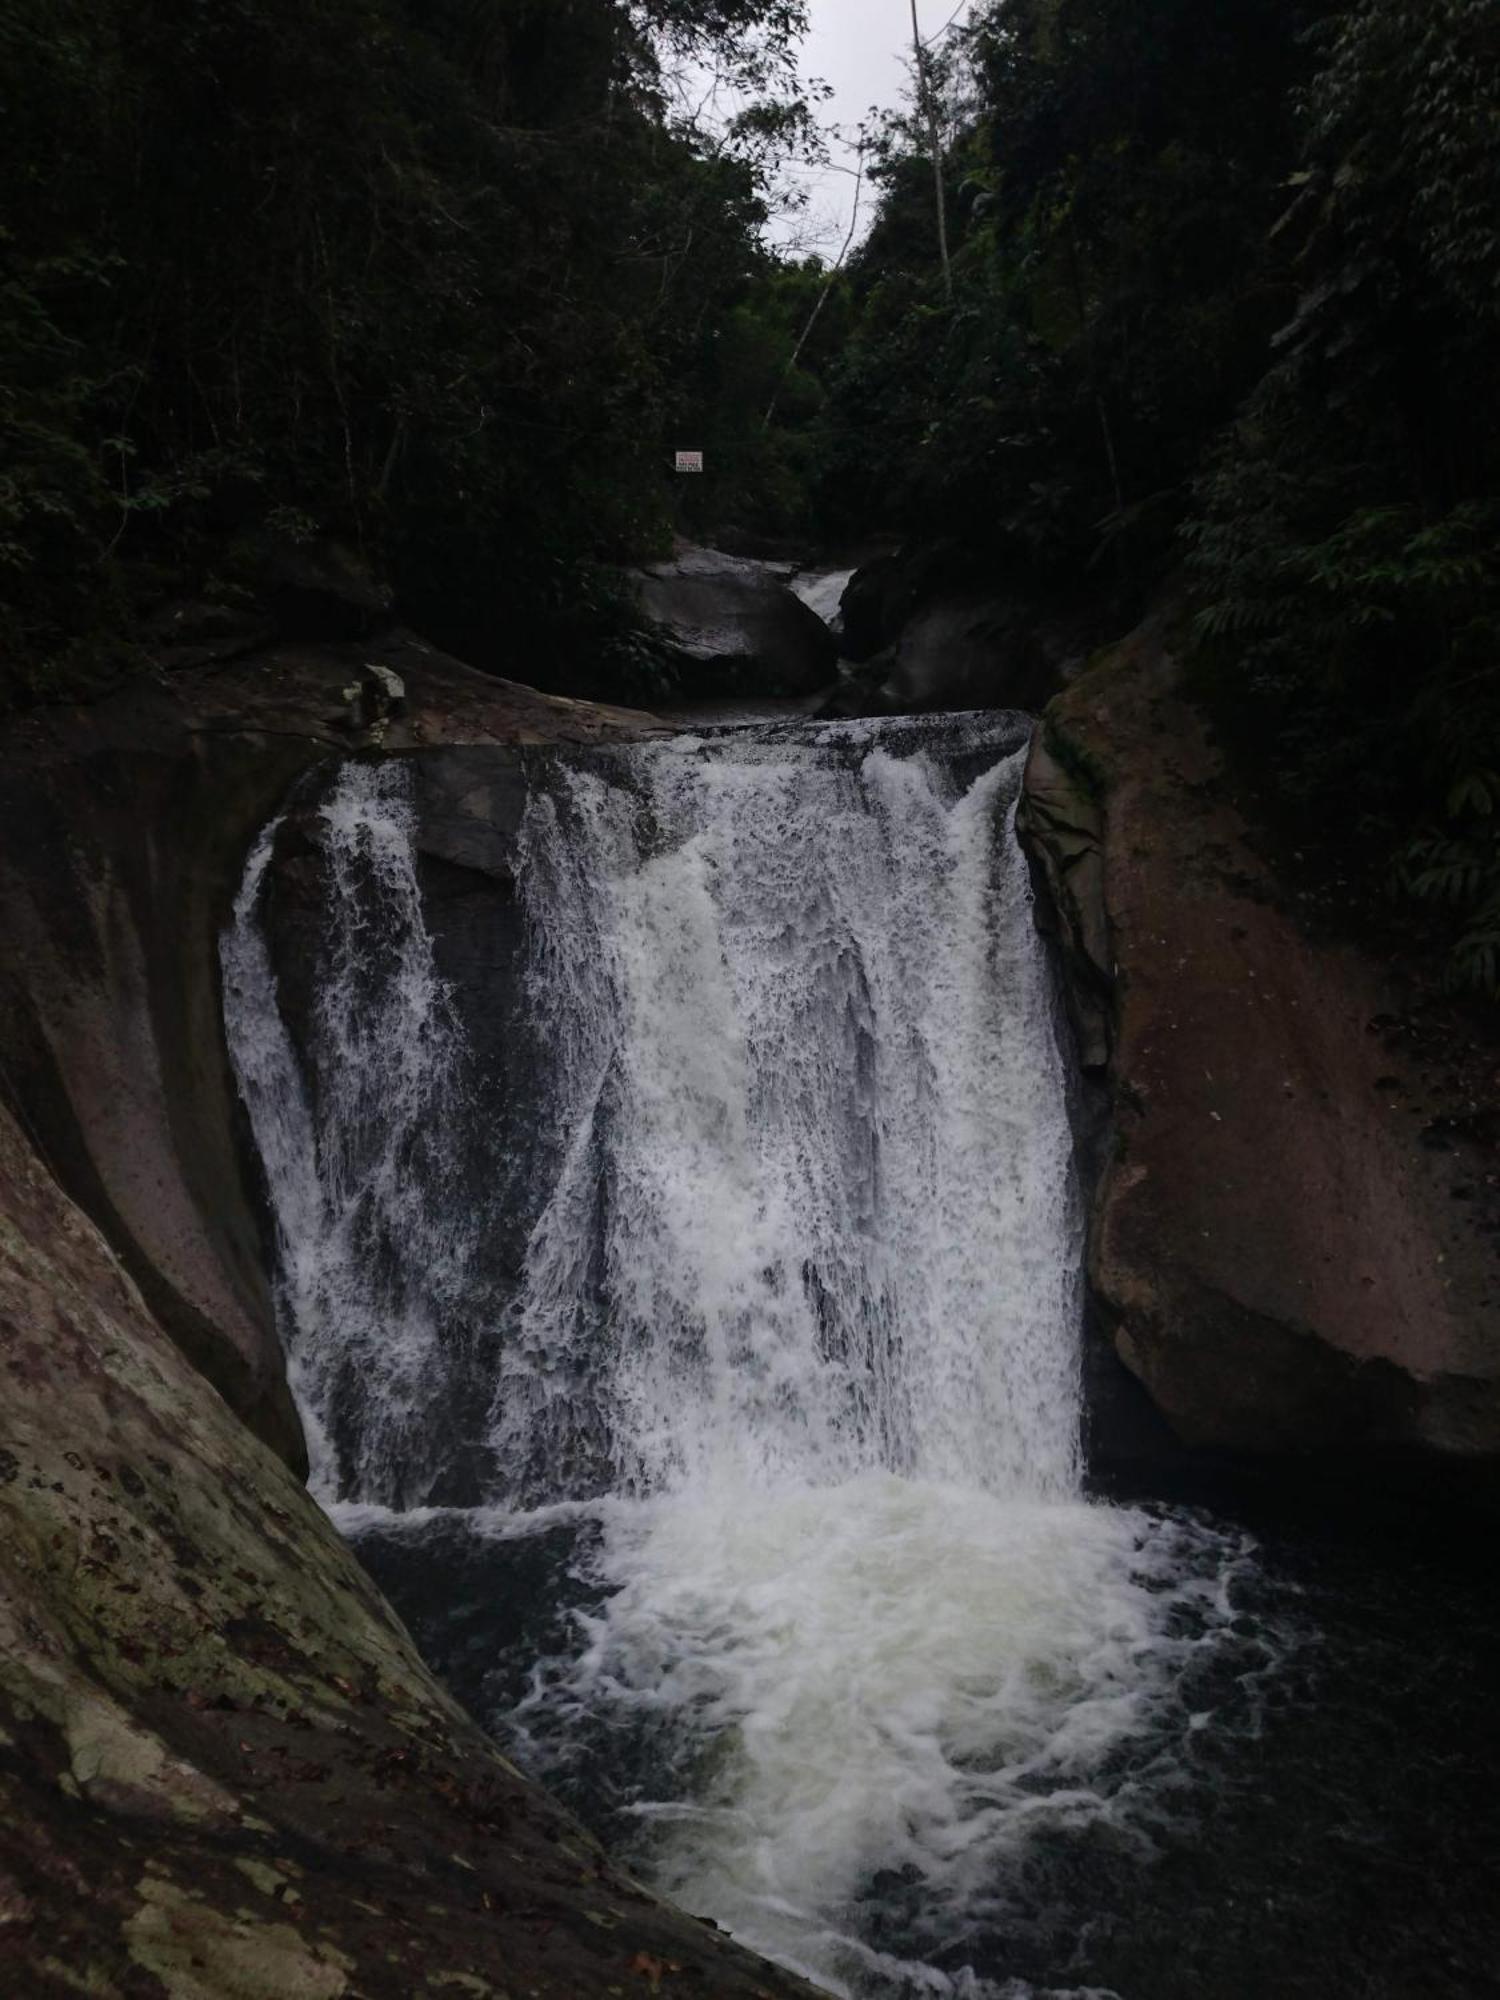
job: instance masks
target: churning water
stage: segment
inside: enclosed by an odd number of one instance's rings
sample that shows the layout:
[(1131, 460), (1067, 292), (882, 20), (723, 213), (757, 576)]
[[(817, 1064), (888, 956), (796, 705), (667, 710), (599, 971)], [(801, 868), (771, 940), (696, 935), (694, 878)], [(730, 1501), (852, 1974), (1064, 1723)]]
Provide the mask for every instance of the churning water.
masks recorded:
[[(1051, 983), (1013, 830), (1025, 725), (1004, 716), (749, 730), (534, 762), (517, 863), (527, 933), (521, 1014), (543, 1076), (523, 1133), (480, 1132), (486, 1099), (457, 998), (442, 979), (422, 899), (410, 773), (400, 765), (343, 767), (316, 810), (325, 940), (300, 1052), (283, 1024), (260, 914), (276, 829), (255, 848), (223, 957), (230, 1037), (267, 1172), (280, 1239), (280, 1307), (296, 1387), (317, 1444), (316, 1480), (353, 1532), (512, 1551), (535, 1612), (497, 1604), (479, 1702), (532, 1766), (573, 1793), (669, 1894), (838, 1992), (1002, 1994), (976, 1972), (1020, 1926), (1038, 1858), (1068, 1843), (1146, 1854), (1203, 1731), (1253, 1732), (1271, 1642), (1239, 1614), (1252, 1566), (1245, 1539), (1184, 1515), (1089, 1504), (1080, 1484), (1080, 1207)], [(463, 1512), (413, 1507), (437, 1489), (452, 1410), (484, 1445), (484, 1489)], [(499, 1274), (483, 1247), (518, 1201), (527, 1209), (520, 1266)]]

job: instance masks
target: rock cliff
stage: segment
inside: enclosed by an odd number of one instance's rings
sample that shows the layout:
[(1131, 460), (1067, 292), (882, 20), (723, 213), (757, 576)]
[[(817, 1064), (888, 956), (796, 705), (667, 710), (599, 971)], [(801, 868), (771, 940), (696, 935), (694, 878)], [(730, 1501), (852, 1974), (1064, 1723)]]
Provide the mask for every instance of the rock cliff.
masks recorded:
[(1483, 1109), (1434, 1043), (1463, 1037), (1462, 1020), (1414, 1031), (1412, 984), (1400, 966), (1354, 944), (1315, 937), (1233, 801), (1227, 770), (1160, 626), (1151, 623), (1100, 660), (1048, 708), (1029, 771), (1025, 831), (1052, 887), (1084, 1062), (1109, 1073), (1114, 1137), (1098, 1190), (1091, 1242), (1092, 1289), (1113, 1347), (1185, 1444), (1236, 1453), (1481, 1464), (1500, 1454), (1500, 1176)]

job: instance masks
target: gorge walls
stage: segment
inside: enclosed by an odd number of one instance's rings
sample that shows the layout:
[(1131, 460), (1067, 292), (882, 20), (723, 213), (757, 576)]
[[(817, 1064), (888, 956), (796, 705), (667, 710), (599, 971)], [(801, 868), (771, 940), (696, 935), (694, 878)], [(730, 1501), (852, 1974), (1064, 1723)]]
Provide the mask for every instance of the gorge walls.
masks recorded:
[[(518, 975), (527, 915), (514, 870), (538, 755), (650, 735), (650, 718), (556, 702), (488, 681), (400, 637), (363, 647), (298, 649), (195, 670), (85, 710), (42, 712), (13, 726), (3, 766), (0, 1205), (1, 1509), (8, 1625), (0, 1681), (0, 1972), (19, 1967), (29, 1993), (65, 1993), (79, 1964), (105, 1995), (153, 1977), (177, 2000), (199, 2000), (238, 1980), (251, 1995), (503, 1991), (517, 1964), (541, 1993), (571, 1994), (603, 1964), (627, 1984), (670, 1964), (676, 1992), (783, 1993), (796, 1985), (737, 1958), (621, 1881), (566, 1817), (516, 1777), (439, 1690), (301, 1486), (304, 1442), (276, 1338), (257, 1168), (225, 1053), (217, 954), (251, 848), (267, 826), (265, 926), (290, 1023), (307, 1023), (326, 874), (309, 826), (333, 764), (361, 751), (396, 752), (410, 774), (420, 888), (439, 983), (503, 994)], [(1103, 1171), (1089, 1267), (1100, 1326), (1182, 1443), (1274, 1463), (1483, 1468), (1497, 1451), (1493, 1159), (1481, 1100), (1455, 1091), (1484, 1059), (1478, 1039), (1456, 1071), (1407, 1004), (1394, 968), (1310, 933), (1228, 797), (1222, 764), (1158, 634), (1148, 629), (1077, 681), (1051, 711), (1028, 778), (1032, 843), (1057, 890), (1086, 1067), (1112, 1080), (1115, 1144)], [(524, 1125), (539, 1058), (513, 1011), (466, 1016), (465, 1048)], [(389, 1497), (471, 1501), (495, 1473), (493, 1436), (445, 1434), (441, 1472)], [(492, 1296), (517, 1296), (535, 1212), (471, 1250)], [(347, 836), (379, 820), (386, 765), (345, 761)], [(592, 961), (590, 885), (557, 883), (558, 908), (578, 912), (579, 978)], [(405, 685), (383, 713), (360, 693), (373, 666)], [(413, 1130), (444, 1111), (411, 1070)], [(922, 840), (923, 802), (913, 793), (898, 814), (904, 840)], [(612, 834), (646, 838), (665, 794)], [(586, 1019), (556, 1024), (586, 1068)], [(388, 1250), (403, 1225), (399, 1202), (374, 1223)], [(408, 1147), (385, 1162), (396, 1195), (415, 1156)], [(469, 1365), (481, 1379), (494, 1359), (476, 1337)], [(532, 1172), (525, 1141), (502, 1171)], [(823, 1281), (832, 1328), (841, 1278)]]

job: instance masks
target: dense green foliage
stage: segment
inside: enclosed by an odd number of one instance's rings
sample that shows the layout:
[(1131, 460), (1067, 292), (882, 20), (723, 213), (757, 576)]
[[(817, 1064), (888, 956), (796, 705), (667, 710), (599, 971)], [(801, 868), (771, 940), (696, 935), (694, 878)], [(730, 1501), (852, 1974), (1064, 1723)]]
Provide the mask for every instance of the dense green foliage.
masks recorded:
[(957, 537), (989, 565), (1095, 584), (1124, 615), (1188, 561), (1203, 657), (1254, 754), (1347, 838), (1384, 853), (1408, 890), (1460, 912), (1457, 975), (1493, 989), (1500, 985), (1500, 437), (1495, 395), (1500, 328), (1500, 7), (1495, 0), (994, 0), (949, 71), (952, 111), (947, 193), (956, 245), (951, 303), (940, 278), (924, 135), (898, 120), (886, 135), (881, 218), (854, 270), (856, 328), (833, 388), (823, 464), (827, 508), (854, 521), (873, 492), (892, 525)]
[(879, 221), (856, 268), (862, 319), (835, 397), (829, 500), (836, 507), (878, 481), (895, 523), (934, 523), (1074, 576), (1123, 538), (1134, 567), (1146, 569), (1169, 548), (1189, 480), (1253, 376), (1290, 301), (1271, 275), (1266, 244), (1293, 141), (1290, 92), (1298, 71), (1297, 8), (1277, 0), (1008, 0), (985, 11), (968, 43), (947, 181), (956, 290), (951, 309), (936, 278), (931, 177), (901, 122), (890, 130), (879, 170), (887, 190)]
[[(764, 214), (755, 148), (786, 114), (762, 115), (747, 144), (700, 142), (667, 116), (664, 65), (713, 59), (750, 92), (775, 93), (801, 20), (800, 0), (79, 0), (0, 0), (0, 631), (11, 685), (68, 686), (61, 664), (100, 651), (164, 594), (190, 589), (233, 597), (267, 539), (336, 535), (395, 578), (409, 615), (478, 656), (532, 669), (582, 621), (594, 646), (611, 621), (610, 590), (591, 561), (646, 551), (668, 532), (671, 459), (736, 369), (772, 380), (788, 346), (745, 357), (744, 302), (775, 275), (757, 236)], [(775, 483), (759, 461), (744, 477)], [(762, 428), (747, 404), (744, 437)]]

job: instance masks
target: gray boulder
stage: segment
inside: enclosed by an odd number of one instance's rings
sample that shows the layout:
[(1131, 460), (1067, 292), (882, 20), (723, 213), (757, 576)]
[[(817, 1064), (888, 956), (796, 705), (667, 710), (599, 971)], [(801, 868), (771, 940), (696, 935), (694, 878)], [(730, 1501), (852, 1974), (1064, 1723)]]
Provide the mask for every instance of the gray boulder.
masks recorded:
[(331, 539), (302, 543), (269, 537), (258, 552), (259, 583), (282, 638), (326, 642), (360, 639), (390, 622), (393, 604), (392, 593), (353, 552)]
[(896, 712), (1005, 706), (1040, 713), (1081, 663), (1087, 648), (1074, 617), (1059, 616), (1014, 595), (980, 588), (944, 594), (923, 607), (908, 621), (890, 654), (882, 693)]
[(1006, 572), (981, 573), (973, 554), (940, 542), (880, 555), (853, 574), (841, 602), (840, 644), (845, 659), (854, 663), (824, 712), (833, 715), (893, 714), (1002, 707), (1038, 713), (1076, 676), (1099, 640), (1100, 608), (1074, 595), (1064, 600), (1039, 589), (1027, 576)]
[(678, 668), (682, 693), (695, 697), (750, 693), (801, 695), (817, 692), (836, 678), (837, 645), (826, 624), (795, 595), (778, 572), (763, 564), (681, 542), (670, 560), (637, 571), (639, 604)]

